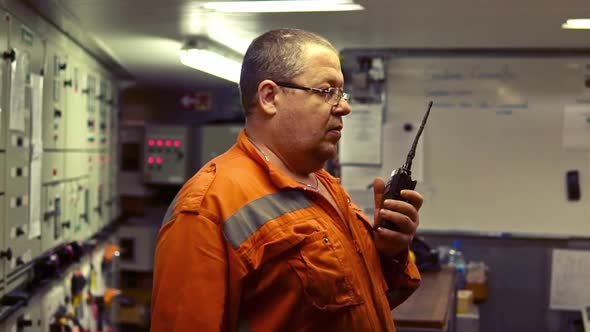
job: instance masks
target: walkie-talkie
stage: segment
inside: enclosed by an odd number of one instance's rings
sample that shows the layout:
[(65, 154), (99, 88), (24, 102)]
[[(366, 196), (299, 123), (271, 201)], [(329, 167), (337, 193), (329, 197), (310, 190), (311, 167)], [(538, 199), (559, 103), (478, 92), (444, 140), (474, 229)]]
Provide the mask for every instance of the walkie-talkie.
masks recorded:
[[(415, 189), (417, 181), (411, 179), (411, 171), (412, 161), (415, 155), (416, 147), (429, 115), (433, 102), (429, 101), (428, 108), (426, 114), (425, 114), (420, 127), (417, 133), (411, 148), (407, 156), (406, 161), (402, 167), (394, 170), (391, 175), (391, 176), (386, 185), (381, 203), (382, 206), (384, 199), (404, 200), (399, 193), (405, 189)], [(399, 226), (386, 220), (382, 220), (380, 224), (381, 226), (394, 231), (399, 231)]]

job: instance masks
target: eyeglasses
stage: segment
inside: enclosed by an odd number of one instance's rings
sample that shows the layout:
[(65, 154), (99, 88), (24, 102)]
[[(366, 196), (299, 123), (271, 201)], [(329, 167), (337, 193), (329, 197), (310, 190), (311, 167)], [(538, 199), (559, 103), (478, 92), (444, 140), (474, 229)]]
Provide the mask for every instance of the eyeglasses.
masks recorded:
[(320, 93), (325, 95), (325, 102), (333, 106), (337, 106), (342, 99), (348, 102), (349, 98), (349, 94), (344, 92), (339, 88), (332, 87), (324, 89), (299, 86), (299, 85), (287, 82), (275, 82), (278, 86), (286, 88), (297, 89), (306, 91), (310, 91), (316, 93)]

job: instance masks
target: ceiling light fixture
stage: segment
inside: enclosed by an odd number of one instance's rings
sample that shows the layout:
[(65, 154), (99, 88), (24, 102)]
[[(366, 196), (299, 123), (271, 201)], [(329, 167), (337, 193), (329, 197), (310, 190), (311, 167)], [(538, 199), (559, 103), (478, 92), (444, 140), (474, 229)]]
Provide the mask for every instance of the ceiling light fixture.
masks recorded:
[(590, 19), (586, 18), (584, 19), (569, 19), (564, 23), (560, 26), (564, 29), (590, 29)]
[(260, 13), (283, 12), (317, 12), (340, 11), (352, 11), (363, 10), (364, 7), (349, 0), (286, 0), (282, 1), (234, 1), (208, 2), (203, 4), (201, 8), (223, 12), (242, 13)]
[(192, 37), (180, 51), (180, 59), (181, 63), (187, 66), (207, 73), (227, 80), (233, 82), (239, 82), (243, 55), (205, 37)]

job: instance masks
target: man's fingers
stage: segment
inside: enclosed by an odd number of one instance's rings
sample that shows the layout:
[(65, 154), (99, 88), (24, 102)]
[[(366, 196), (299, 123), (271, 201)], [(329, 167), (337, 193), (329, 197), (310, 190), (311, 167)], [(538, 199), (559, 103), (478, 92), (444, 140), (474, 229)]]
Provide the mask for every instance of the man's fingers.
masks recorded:
[(387, 220), (392, 223), (399, 227), (399, 232), (404, 233), (411, 233), (415, 232), (416, 225), (416, 221), (412, 217), (402, 213), (395, 211), (384, 209), (380, 211), (379, 217), (383, 220)]
[(407, 249), (412, 239), (412, 236), (407, 234), (402, 233), (388, 230), (381, 227), (376, 230), (375, 235), (375, 243), (377, 248), (383, 253), (387, 253), (387, 255), (392, 257), (396, 255), (403, 250)]
[[(400, 218), (406, 218), (410, 219), (413, 223), (417, 222), (419, 218), (419, 214), (417, 209), (413, 205), (409, 203), (404, 201), (392, 200), (385, 200), (382, 209), (386, 216), (380, 215), (381, 219), (394, 220)], [(388, 212), (393, 212), (389, 215)]]
[(378, 213), (381, 207), (381, 203), (383, 198), (383, 193), (385, 188), (385, 184), (383, 179), (379, 177), (375, 178), (374, 178), (373, 182), (374, 202), (374, 220), (376, 224), (378, 220)]
[(419, 193), (413, 190), (401, 190), (400, 195), (418, 210), (420, 209), (422, 205), (424, 200), (422, 195)]

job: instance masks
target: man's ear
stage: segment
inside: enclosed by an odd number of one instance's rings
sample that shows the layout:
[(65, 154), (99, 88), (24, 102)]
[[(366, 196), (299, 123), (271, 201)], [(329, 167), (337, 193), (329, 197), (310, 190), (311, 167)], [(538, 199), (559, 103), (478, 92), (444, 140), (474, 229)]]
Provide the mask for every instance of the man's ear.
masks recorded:
[(259, 104), (264, 113), (268, 115), (273, 115), (277, 112), (276, 103), (276, 96), (279, 92), (279, 88), (276, 83), (271, 80), (263, 80), (258, 86), (257, 95)]

